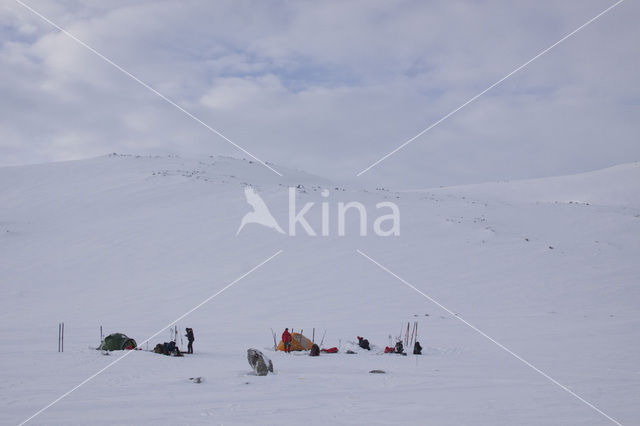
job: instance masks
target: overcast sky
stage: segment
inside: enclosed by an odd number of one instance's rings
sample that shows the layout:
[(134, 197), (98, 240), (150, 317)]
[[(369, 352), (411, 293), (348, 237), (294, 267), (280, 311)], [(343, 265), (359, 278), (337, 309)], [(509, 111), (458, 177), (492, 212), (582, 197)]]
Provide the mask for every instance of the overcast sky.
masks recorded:
[[(351, 179), (361, 170), (614, 3), (614, 0), (540, 1), (356, 1), (352, 2), (188, 1), (52, 1), (23, 1), (263, 160), (340, 180)], [(640, 160), (640, 47), (640, 3), (628, 0), (358, 179), (394, 187), (415, 188), (573, 173)], [(112, 152), (139, 154), (177, 154), (187, 157), (216, 154), (247, 156), (12, 0), (0, 1), (0, 166), (94, 157)]]

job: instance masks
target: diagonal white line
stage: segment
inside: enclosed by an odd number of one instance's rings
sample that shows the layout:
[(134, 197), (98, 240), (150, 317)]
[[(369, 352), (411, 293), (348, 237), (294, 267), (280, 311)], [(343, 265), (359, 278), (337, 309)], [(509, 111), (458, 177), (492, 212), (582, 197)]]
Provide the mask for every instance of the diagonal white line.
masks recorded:
[(399, 151), (415, 140), (441, 123), (456, 113), (482, 96), (486, 93), (506, 80), (557, 46), (583, 29), (599, 18), (607, 13), (625, 0), (620, 0), (615, 3), (571, 32), (518, 67), (491, 85), (481, 92), (471, 98), (417, 134), (400, 145), (396, 148), (362, 170), (356, 175), (358, 177)]
[(559, 382), (499, 342), (461, 317), (439, 302), (417, 288), (360, 250), (356, 249), (358, 253), (401, 282), (444, 310), (455, 318), (459, 320), (472, 329), (495, 344), (502, 349), (556, 385), (603, 416), (617, 425), (622, 426), (621, 423), (605, 413), (594, 405), (583, 398), (564, 385)]
[(175, 102), (135, 76), (110, 59), (99, 52), (83, 41), (78, 38), (68, 31), (61, 27), (51, 20), (20, 0), (14, 0), (19, 4), (64, 34), (90, 51), (100, 58), (114, 67), (168, 103), (207, 129), (220, 137), (264, 166), (279, 176), (283, 176), (281, 173), (253, 154), (227, 137), (223, 134), (206, 123), (179, 105)]
[[(187, 316), (207, 303), (244, 278), (282, 253), (284, 250), (278, 250), (277, 252), (236, 279), (214, 294), (209, 297), (158, 331), (151, 336), (140, 343), (140, 345), (144, 344)], [(40, 414), (66, 397), (70, 394), (90, 381), (114, 365), (122, 360), (135, 351), (131, 350), (124, 352), (124, 354), (78, 384), (44, 407), (19, 424), (21, 426), (30, 421)]]

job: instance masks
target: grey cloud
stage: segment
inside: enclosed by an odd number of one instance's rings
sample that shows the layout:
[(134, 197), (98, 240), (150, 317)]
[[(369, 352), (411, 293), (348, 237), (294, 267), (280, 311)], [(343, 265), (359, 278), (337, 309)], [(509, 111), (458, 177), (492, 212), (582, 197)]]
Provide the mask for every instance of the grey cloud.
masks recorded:
[[(78, 2), (33, 3), (34, 7), (249, 150), (266, 160), (338, 179), (352, 179), (356, 173), (612, 3), (601, 1), (541, 2), (366, 2), (134, 2), (84, 5)], [(640, 159), (640, 146), (637, 142), (639, 93), (635, 71), (639, 66), (637, 18), (640, 6), (627, 2), (362, 177), (366, 180), (401, 187), (422, 187), (576, 172)], [(196, 155), (215, 154), (244, 155), (16, 4), (4, 4), (0, 9), (0, 113), (0, 164), (15, 164), (86, 157), (112, 152)]]

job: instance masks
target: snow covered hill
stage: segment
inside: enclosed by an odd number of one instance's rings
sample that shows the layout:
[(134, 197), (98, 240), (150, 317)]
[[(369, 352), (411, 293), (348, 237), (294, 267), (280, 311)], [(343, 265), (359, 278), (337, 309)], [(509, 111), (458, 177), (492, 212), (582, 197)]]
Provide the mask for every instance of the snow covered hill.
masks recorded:
[[(401, 424), (459, 425), (612, 424), (608, 419), (461, 322), (463, 318), (619, 422), (632, 425), (640, 419), (640, 162), (573, 176), (414, 191), (348, 187), (298, 171), (281, 169), (284, 178), (251, 161), (222, 157), (195, 159), (112, 155), (96, 159), (0, 169), (0, 340), (2, 424), (17, 424), (122, 355), (105, 356), (89, 347), (99, 344), (99, 326), (109, 332), (123, 332), (142, 342), (282, 249), (281, 253), (176, 324), (195, 329), (195, 355), (179, 359), (141, 351), (132, 353), (33, 419), (31, 424)], [(295, 188), (297, 212), (308, 202), (314, 203), (305, 217), (318, 236), (310, 236), (298, 225), (296, 237), (250, 223), (236, 236), (242, 216), (251, 210), (243, 191), (248, 184), (254, 187), (280, 225), (288, 231), (289, 187)], [(314, 358), (273, 352), (272, 328), (279, 334), (287, 327), (324, 337), (324, 347), (339, 346), (342, 353)], [(403, 357), (378, 353), (407, 323), (417, 321), (424, 355)], [(401, 213), (400, 236), (380, 237), (372, 232), (373, 223), (383, 212), (375, 204), (386, 201), (397, 203)], [(368, 236), (360, 236), (358, 216), (352, 212), (347, 215), (346, 236), (338, 236), (338, 202), (356, 201), (366, 206)], [(250, 346), (263, 350), (274, 362), (276, 374), (263, 377), (251, 376), (245, 353)], [(360, 254), (358, 249), (458, 315), (451, 315)], [(359, 334), (376, 346), (371, 353), (346, 354)], [(58, 322), (65, 322), (65, 352), (57, 353)], [(149, 346), (169, 339), (168, 329), (150, 341)], [(329, 235), (321, 236), (323, 215), (329, 220)], [(189, 377), (204, 377), (204, 383), (193, 384)], [(384, 369), (388, 374), (368, 374), (371, 369)]]

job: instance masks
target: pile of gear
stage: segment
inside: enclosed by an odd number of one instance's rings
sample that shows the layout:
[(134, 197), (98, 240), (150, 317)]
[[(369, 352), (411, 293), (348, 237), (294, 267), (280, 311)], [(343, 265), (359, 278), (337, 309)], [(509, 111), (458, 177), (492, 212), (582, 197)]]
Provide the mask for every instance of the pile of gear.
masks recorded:
[(184, 356), (174, 341), (169, 341), (171, 342), (158, 343), (155, 347), (153, 352), (155, 353), (162, 354), (168, 356), (175, 356), (180, 357)]
[[(288, 353), (292, 351), (309, 351), (309, 356), (319, 356), (321, 352), (328, 353), (338, 353), (338, 348), (334, 347), (326, 349), (321, 349), (319, 345), (310, 340), (300, 333), (289, 332), (287, 327), (282, 334), (282, 340), (275, 347), (276, 351), (282, 351)], [(413, 343), (413, 355), (422, 355), (422, 346), (417, 340), (417, 323), (414, 323), (414, 328), (410, 338), (409, 333), (409, 324), (407, 324), (407, 333), (405, 337), (406, 344)], [(407, 355), (403, 344), (402, 337), (399, 337), (395, 346), (385, 346), (384, 353)], [(358, 346), (370, 352), (371, 348), (369, 340), (361, 336), (357, 336)], [(355, 354), (353, 350), (347, 350), (346, 353)], [(274, 346), (275, 344), (275, 332), (274, 334)]]
[[(158, 343), (154, 348), (153, 352), (169, 356), (175, 356), (180, 357), (184, 356), (184, 352), (180, 350), (176, 343), (178, 331), (176, 325), (175, 331), (172, 331), (172, 336), (173, 340), (168, 342)], [(186, 334), (184, 335), (187, 339), (188, 343), (187, 350), (186, 354), (193, 354), (193, 343), (195, 340), (194, 333), (192, 328), (187, 327), (185, 330)]]

